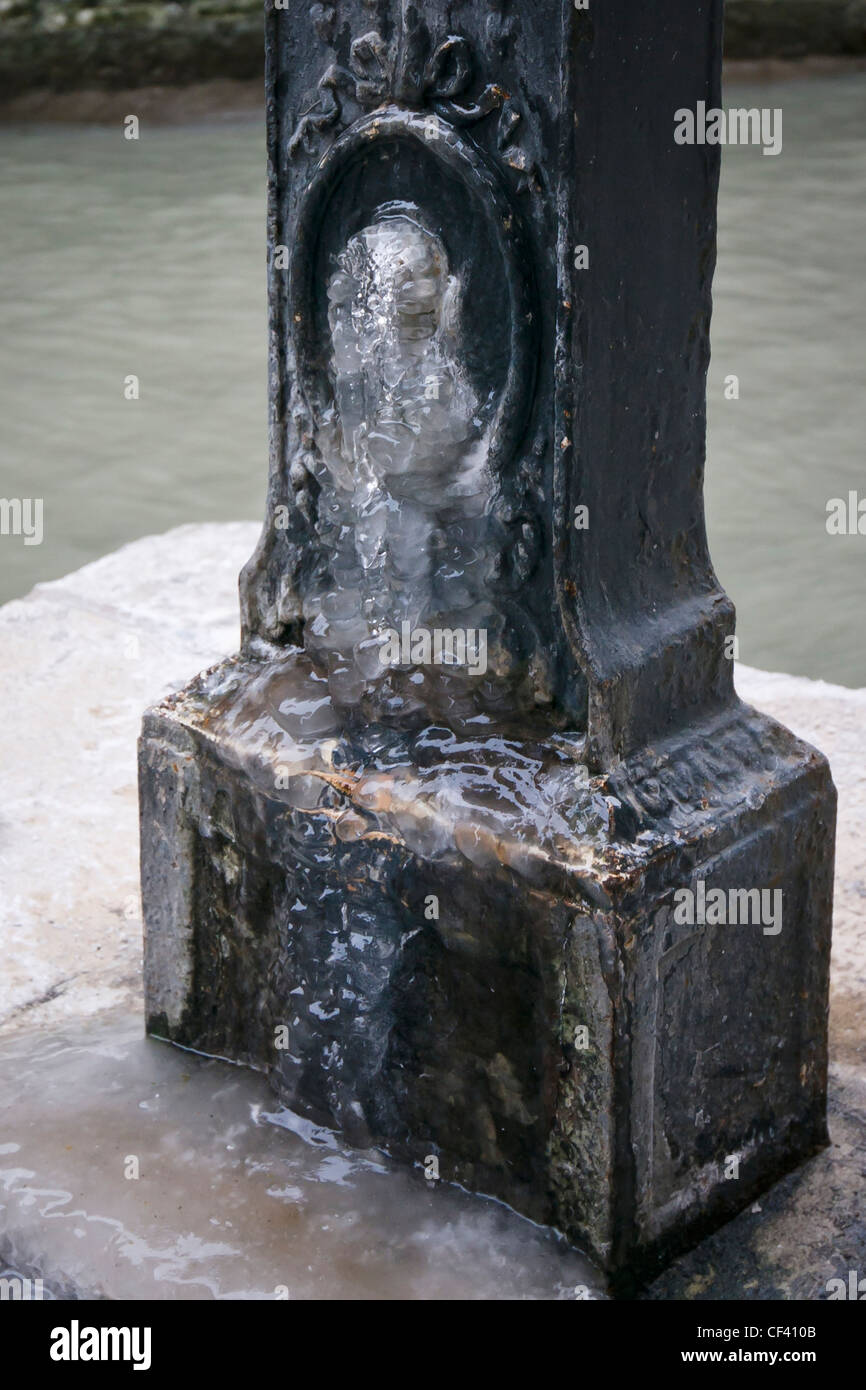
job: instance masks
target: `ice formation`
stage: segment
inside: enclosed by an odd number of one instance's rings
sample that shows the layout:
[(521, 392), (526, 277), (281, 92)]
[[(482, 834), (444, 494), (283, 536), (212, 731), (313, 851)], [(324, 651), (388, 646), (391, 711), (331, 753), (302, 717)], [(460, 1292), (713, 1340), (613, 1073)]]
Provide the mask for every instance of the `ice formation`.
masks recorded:
[[(417, 220), (413, 210), (403, 205), (380, 208), (373, 222), (348, 240), (330, 277), (327, 290), (335, 401), (317, 433), (318, 529), (324, 560), (304, 599), (305, 647), (326, 669), (333, 694), (349, 702), (392, 676), (393, 633), (483, 632), (485, 648), (495, 645), (502, 624), (487, 594), (491, 565), (488, 510), (490, 488), (486, 436), (493, 403), (479, 401), (460, 358), (460, 287), (440, 238)], [(417, 686), (467, 677), (455, 669), (447, 654), (439, 670), (416, 670), (411, 677)]]

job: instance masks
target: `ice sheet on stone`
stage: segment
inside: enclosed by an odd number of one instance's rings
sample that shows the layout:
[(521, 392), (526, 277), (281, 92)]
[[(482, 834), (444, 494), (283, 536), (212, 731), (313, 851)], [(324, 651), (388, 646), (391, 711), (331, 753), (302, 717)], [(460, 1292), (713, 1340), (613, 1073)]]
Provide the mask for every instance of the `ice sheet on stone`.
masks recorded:
[[(0, 1267), (44, 1279), (46, 1296), (166, 1299), (563, 1299), (603, 1296), (594, 1268), (557, 1238), (500, 1206), (394, 1167), (381, 1153), (350, 1150), (335, 1133), (278, 1108), (262, 1076), (143, 1038), (139, 1021), (112, 1015), (77, 1022), (73, 1032), (25, 1033), (0, 1043), (0, 1112), (15, 1103), (0, 1152)], [(134, 1156), (139, 1176), (129, 1177)]]
[(550, 855), (576, 871), (588, 868), (610, 838), (611, 808), (582, 763), (583, 742), (578, 734), (529, 738), (496, 729), (488, 719), (456, 731), (446, 725), (420, 721), (404, 727), (346, 719), (345, 711), (335, 704), (326, 681), (303, 653), (294, 652), (279, 662), (231, 664), (206, 680), (195, 695), (185, 697), (180, 714), (187, 721), (201, 711), (203, 731), (268, 794), (299, 810), (320, 810), (332, 819), (336, 837), (346, 841), (382, 831), (398, 836), (411, 850), (428, 858), (457, 852), (479, 865), (503, 862), (532, 876), (534, 867)]

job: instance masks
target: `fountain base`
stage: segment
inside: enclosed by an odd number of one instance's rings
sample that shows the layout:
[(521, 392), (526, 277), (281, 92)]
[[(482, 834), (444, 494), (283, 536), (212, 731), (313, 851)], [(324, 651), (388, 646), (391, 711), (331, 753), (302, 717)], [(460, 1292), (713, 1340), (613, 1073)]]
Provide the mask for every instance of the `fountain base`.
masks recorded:
[(559, 1229), (606, 1268), (615, 1285), (648, 1276), (826, 1142), (826, 1038), (835, 794), (825, 759), (775, 722), (739, 703), (592, 779), (580, 761), (581, 740), (557, 734), (544, 741), (452, 732), (438, 724), (402, 732), (379, 725), (349, 731), (302, 652), (278, 661), (228, 660), (147, 714), (139, 750), (147, 1028), (152, 1035), (262, 1070), (286, 1106), (340, 1128), (352, 1144), (378, 1147)]

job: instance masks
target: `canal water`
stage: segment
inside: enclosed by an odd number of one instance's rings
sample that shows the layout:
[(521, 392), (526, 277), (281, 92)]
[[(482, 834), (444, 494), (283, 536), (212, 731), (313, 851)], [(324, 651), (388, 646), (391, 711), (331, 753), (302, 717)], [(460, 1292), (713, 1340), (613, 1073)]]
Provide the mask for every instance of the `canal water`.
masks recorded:
[[(139, 142), (124, 141), (120, 127), (6, 126), (0, 133), (0, 422), (0, 497), (44, 498), (44, 539), (38, 546), (8, 535), (0, 540), (0, 602), (23, 593), (41, 579), (56, 577), (136, 537), (190, 521), (258, 518), (263, 512), (266, 465), (264, 158), (260, 121), (252, 119), (143, 129)], [(859, 74), (729, 86), (725, 103), (783, 109), (783, 151), (766, 158), (757, 146), (724, 150), (709, 394), (707, 505), (710, 541), (717, 572), (739, 607), (740, 657), (749, 664), (866, 686), (866, 536), (828, 535), (827, 502), (855, 491), (866, 499), (866, 398), (863, 349), (866, 318), (866, 76)], [(140, 399), (125, 400), (125, 381), (138, 377)], [(739, 399), (725, 399), (726, 379), (738, 377)]]

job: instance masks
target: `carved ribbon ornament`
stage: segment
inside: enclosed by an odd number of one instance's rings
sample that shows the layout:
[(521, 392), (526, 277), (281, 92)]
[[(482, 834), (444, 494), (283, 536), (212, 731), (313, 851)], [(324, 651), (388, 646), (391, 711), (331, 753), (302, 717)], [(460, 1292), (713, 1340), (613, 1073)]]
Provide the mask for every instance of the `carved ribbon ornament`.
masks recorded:
[(474, 102), (462, 103), (456, 99), (464, 96), (472, 82), (473, 64), (470, 44), (465, 37), (450, 35), (442, 40), (423, 62), (416, 48), (410, 61), (399, 61), (394, 46), (386, 44), (377, 31), (371, 31), (352, 40), (348, 68), (331, 63), (318, 83), (318, 98), (314, 107), (302, 115), (289, 142), (289, 153), (293, 158), (302, 147), (312, 154), (312, 135), (341, 125), (343, 120), (342, 97), (353, 99), (364, 109), (371, 109), (392, 100), (414, 108), (428, 107), (456, 126), (466, 126), (482, 119), (503, 106), (509, 95), (497, 84), (487, 84)]

